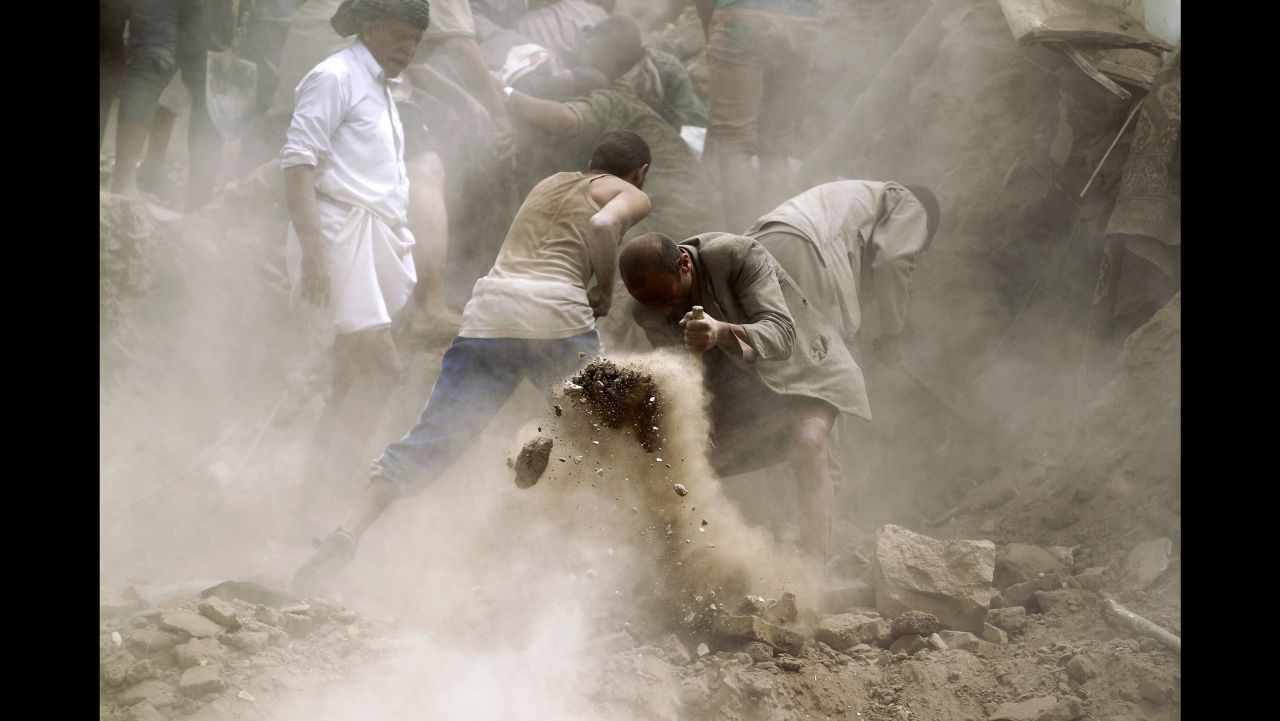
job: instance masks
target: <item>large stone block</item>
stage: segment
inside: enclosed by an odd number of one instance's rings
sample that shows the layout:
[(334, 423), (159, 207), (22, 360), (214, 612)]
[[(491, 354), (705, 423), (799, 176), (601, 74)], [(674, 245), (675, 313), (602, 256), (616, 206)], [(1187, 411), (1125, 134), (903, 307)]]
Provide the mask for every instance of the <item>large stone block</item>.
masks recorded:
[(990, 601), (995, 592), (993, 585), (995, 547), (991, 541), (955, 540), (943, 541), (931, 538), (894, 525), (885, 525), (878, 530), (873, 565), (873, 579), (877, 608), (884, 616), (895, 617), (908, 610), (920, 610), (935, 615), (944, 628), (981, 633)]

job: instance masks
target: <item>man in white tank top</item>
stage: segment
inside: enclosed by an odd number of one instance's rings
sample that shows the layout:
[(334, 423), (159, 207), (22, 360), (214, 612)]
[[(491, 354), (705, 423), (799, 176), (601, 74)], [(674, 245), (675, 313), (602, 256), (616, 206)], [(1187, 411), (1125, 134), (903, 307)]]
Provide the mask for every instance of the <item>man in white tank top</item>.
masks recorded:
[[(372, 481), (344, 524), (326, 538), (315, 555), (295, 575), (294, 588), (309, 596), (353, 557), (357, 540), (394, 500), (421, 492), (457, 461), (526, 377), (544, 390), (582, 366), (586, 358), (600, 351), (594, 320), (611, 311), (618, 244), (627, 230), (648, 215), (651, 202), (642, 190), (650, 161), (649, 147), (635, 132), (619, 131), (604, 135), (594, 149), (587, 172), (556, 173), (536, 185), (519, 209), (491, 271), (477, 282), (464, 312), (461, 330), (442, 359), (442, 369), (419, 421), (401, 440), (390, 445), (374, 463)], [(599, 294), (587, 290), (593, 278)]]

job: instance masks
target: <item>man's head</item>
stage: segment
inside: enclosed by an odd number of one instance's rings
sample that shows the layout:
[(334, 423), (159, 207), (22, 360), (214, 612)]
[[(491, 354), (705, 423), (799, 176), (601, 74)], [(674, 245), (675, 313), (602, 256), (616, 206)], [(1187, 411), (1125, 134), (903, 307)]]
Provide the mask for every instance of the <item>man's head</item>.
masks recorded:
[(427, 0), (344, 0), (329, 23), (343, 37), (357, 33), (389, 79), (398, 76), (410, 63), (429, 23), (429, 5)]
[(619, 177), (642, 189), (650, 166), (650, 150), (646, 141), (634, 132), (622, 130), (606, 132), (595, 145), (588, 167), (588, 171), (599, 171)]
[(631, 295), (638, 303), (669, 317), (686, 312), (692, 306), (693, 266), (691, 257), (682, 251), (670, 237), (659, 233), (648, 233), (634, 239), (623, 246), (619, 255), (619, 268), (624, 284)]
[(644, 54), (640, 30), (633, 20), (623, 15), (614, 15), (596, 25), (584, 30), (579, 39), (578, 56), (582, 64), (594, 67), (606, 75), (611, 80), (627, 72), (643, 58)]
[(906, 185), (906, 189), (911, 192), (924, 207), (927, 214), (927, 228), (928, 236), (925, 246), (926, 250), (931, 244), (939, 226), (941, 214), (939, 202), (933, 192), (926, 187), (914, 185)]

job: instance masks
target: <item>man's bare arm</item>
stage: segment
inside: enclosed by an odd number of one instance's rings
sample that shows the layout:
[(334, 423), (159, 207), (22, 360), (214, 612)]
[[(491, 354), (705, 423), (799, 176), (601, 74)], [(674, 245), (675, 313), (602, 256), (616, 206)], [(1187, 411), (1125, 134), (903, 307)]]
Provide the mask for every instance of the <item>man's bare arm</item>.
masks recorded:
[(577, 114), (566, 104), (537, 98), (514, 90), (507, 104), (507, 111), (512, 117), (520, 119), (551, 134), (559, 136), (570, 136), (581, 132), (581, 121)]
[(293, 165), (284, 170), (286, 197), (289, 214), (301, 246), (302, 256), (301, 294), (304, 299), (319, 306), (327, 305), (329, 298), (329, 286), (327, 249), (320, 228), (314, 180), (315, 168), (309, 165)]
[(618, 178), (605, 178), (591, 183), (592, 196), (598, 203), (604, 196), (613, 195), (590, 220), (588, 239), (588, 251), (600, 295), (595, 311), (597, 317), (607, 315), (611, 307), (617, 263), (617, 251), (621, 239), (628, 229), (646, 217), (651, 208), (651, 202), (645, 193), (629, 183)]

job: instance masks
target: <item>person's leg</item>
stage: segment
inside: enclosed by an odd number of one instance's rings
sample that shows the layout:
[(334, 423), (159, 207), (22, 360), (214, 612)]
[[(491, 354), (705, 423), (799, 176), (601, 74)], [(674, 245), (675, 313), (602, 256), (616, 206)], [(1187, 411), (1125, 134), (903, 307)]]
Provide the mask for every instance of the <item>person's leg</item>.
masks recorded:
[(802, 512), (806, 515), (802, 526), (802, 546), (813, 558), (825, 566), (834, 511), (834, 489), (830, 472), (828, 452), (828, 437), (837, 415), (837, 410), (822, 401), (809, 401), (796, 406), (795, 423), (789, 450), (790, 463), (799, 484)]
[(220, 170), (223, 141), (209, 115), (206, 93), (207, 53), (211, 46), (211, 35), (210, 19), (198, 0), (182, 0), (177, 53), (177, 60), (182, 72), (182, 81), (191, 92), (192, 100), (188, 132), (188, 144), (190, 163), (187, 184), (187, 211), (194, 211), (203, 206), (211, 197)]
[(163, 194), (167, 174), (165, 168), (167, 153), (176, 116), (175, 114), (162, 106), (158, 106), (154, 114), (149, 135), (146, 144), (146, 154), (138, 175), (138, 183), (143, 190), (157, 194)]
[(455, 320), (452, 332), (456, 332), (456, 318), (450, 319), (445, 300), (445, 276), (448, 242), (448, 218), (444, 195), (444, 168), (436, 152), (423, 152), (409, 163), (411, 193), (408, 213), (410, 231), (414, 234), (413, 258), (418, 280), (413, 293), (412, 333), (425, 334), (434, 330), (441, 321)]
[(116, 147), (116, 161), (111, 184), (112, 192), (130, 194), (136, 193), (136, 174), (138, 161), (148, 134), (158, 99), (177, 69), (178, 13), (178, 0), (137, 0), (130, 15), (129, 59), (125, 80), (120, 92)]
[(373, 477), (338, 529), (326, 537), (316, 552), (295, 574), (292, 586), (299, 592), (314, 592), (353, 558), (359, 539), (396, 500), (418, 493), (456, 462), (501, 408), (524, 377), (524, 358), (518, 351), (517, 342), (503, 339), (478, 339), (456, 338), (443, 358), (441, 372), (419, 420), (400, 441), (390, 444), (373, 464)]
[(100, 147), (104, 139), (110, 108), (115, 99), (125, 73), (126, 54), (123, 35), (126, 23), (132, 10), (133, 0), (100, 0)]
[(725, 8), (716, 10), (713, 16), (707, 54), (711, 78), (709, 139), (708, 144), (709, 154), (713, 153), (719, 171), (726, 222), (733, 233), (745, 230), (754, 219), (757, 191), (756, 177), (750, 159), (757, 149), (757, 119), (763, 94), (763, 66), (753, 47), (759, 42), (759, 23), (756, 13)]
[(332, 353), (332, 391), (312, 439), (305, 474), (301, 520), (305, 523), (324, 513), (333, 502), (345, 502), (353, 489), (343, 486), (369, 459), (373, 439), (391, 392), (400, 378), (401, 364), (388, 327), (359, 333), (343, 334), (336, 336)]
[(799, 154), (794, 146), (800, 111), (811, 106), (807, 93), (810, 72), (812, 35), (815, 27), (810, 19), (779, 15), (768, 17), (769, 32), (763, 34), (768, 43), (760, 48), (764, 63), (762, 86), (763, 99), (760, 107), (758, 131), (758, 153), (760, 160), (760, 212), (765, 212), (799, 192), (789, 167), (788, 156)]

